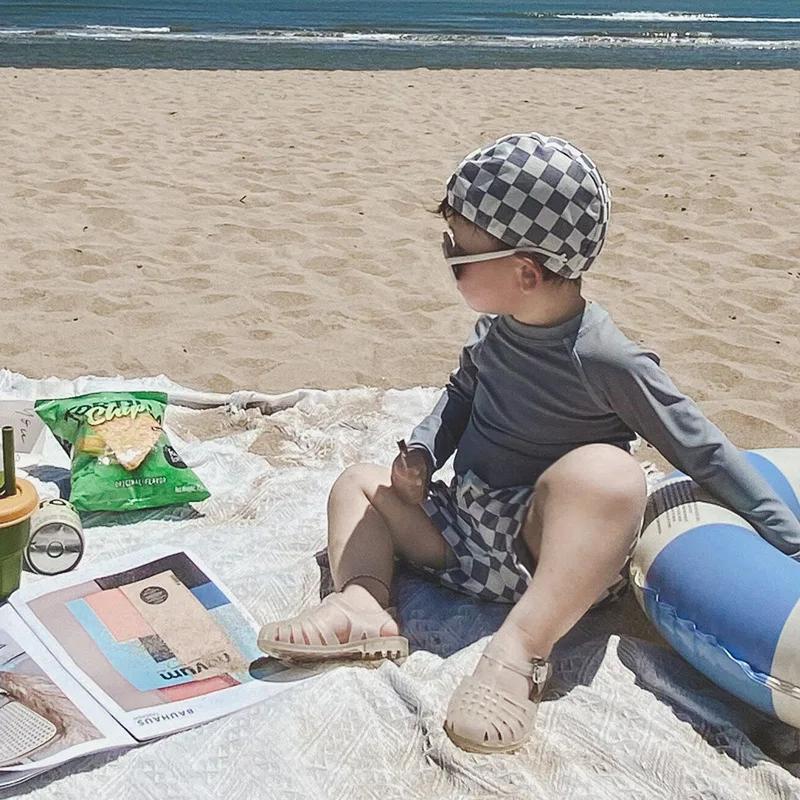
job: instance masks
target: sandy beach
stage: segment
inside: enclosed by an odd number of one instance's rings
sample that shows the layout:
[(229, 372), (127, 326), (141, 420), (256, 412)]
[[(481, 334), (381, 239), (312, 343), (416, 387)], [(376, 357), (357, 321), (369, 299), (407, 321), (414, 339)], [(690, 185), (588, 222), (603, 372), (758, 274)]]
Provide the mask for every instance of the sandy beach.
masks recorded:
[[(0, 69), (0, 297), (3, 313), (0, 367), (30, 377), (165, 376), (187, 387), (206, 391), (442, 387), (477, 319), (461, 298), (440, 250), (443, 221), (435, 212), (449, 175), (466, 153), (507, 133), (533, 131), (564, 136), (593, 156), (612, 189), (613, 207), (607, 246), (584, 279), (585, 296), (605, 306), (630, 339), (657, 352), (674, 381), (742, 448), (800, 447), (800, 70), (583, 70), (233, 71)], [(138, 798), (303, 796), (325, 798), (572, 797), (767, 800), (800, 796), (796, 582), (786, 558), (763, 543), (761, 562), (750, 534), (716, 525), (654, 570), (644, 568), (676, 541), (660, 520), (687, 518), (685, 505), (659, 517), (632, 562), (636, 588), (617, 604), (588, 613), (547, 655), (555, 665), (530, 742), (514, 754), (478, 756), (454, 746), (443, 727), (451, 695), (500, 624), (508, 606), (478, 602), (399, 567), (390, 598), (412, 655), (397, 664), (325, 665), (287, 672), (257, 651), (245, 624), (227, 629), (238, 606), (260, 626), (315, 606), (331, 571), (324, 569), (325, 498), (344, 464), (387, 457), (439, 394), (433, 390), (315, 395), (266, 417), (220, 404), (201, 412), (173, 407), (166, 426), (185, 464), (165, 445), (160, 459), (191, 468), (211, 492), (205, 503), (86, 516), (86, 558), (79, 584), (25, 573), (23, 581), (64, 581), (17, 618), (8, 604), (6, 675), (17, 669), (23, 621), (67, 621), (82, 653), (38, 643), (82, 679), (89, 667), (103, 689), (86, 720), (99, 729), (99, 711), (121, 685), (132, 702), (124, 753), (106, 749), (31, 782), (30, 799)], [(112, 624), (97, 609), (141, 577), (170, 576), (182, 589), (165, 609)], [(42, 469), (19, 468), (54, 494), (64, 471), (35, 453)], [(3, 393), (26, 398), (49, 390), (0, 372)], [(190, 622), (216, 650), (203, 660), (185, 650)], [(209, 692), (229, 714), (207, 725), (201, 700)], [(153, 52), (181, 46), (185, 29), (148, 40)], [(206, 567), (173, 574), (180, 549), (196, 554)], [(72, 27), (86, 53), (110, 34)], [(116, 560), (156, 545), (157, 566)], [(183, 732), (138, 749), (163, 722)], [(636, 456), (665, 471), (669, 464), (648, 444)], [(245, 710), (253, 688), (284, 690)], [(693, 662), (742, 699), (738, 701), (683, 660), (693, 651)], [(633, 594), (660, 614), (661, 627), (651, 625)], [(192, 611), (180, 631), (169, 608)], [(23, 774), (32, 777), (39, 755), (28, 751)], [(162, 481), (129, 475), (114, 486)], [(694, 577), (680, 586), (665, 564)], [(488, 718), (493, 708), (481, 699), (476, 712)]]
[(0, 244), (4, 322), (0, 365), (32, 377), (163, 373), (189, 387), (226, 392), (239, 387), (271, 392), (299, 388), (441, 386), (476, 316), (463, 304), (439, 254), (442, 221), (432, 213), (453, 167), (467, 151), (504, 133), (535, 130), (568, 138), (592, 154), (613, 189), (611, 238), (585, 281), (586, 295), (606, 306), (629, 337), (656, 350), (674, 379), (742, 447), (800, 445), (800, 398), (796, 389), (800, 351), (800, 207), (799, 72), (574, 70), (347, 72), (229, 72), (29, 70), (0, 69)]

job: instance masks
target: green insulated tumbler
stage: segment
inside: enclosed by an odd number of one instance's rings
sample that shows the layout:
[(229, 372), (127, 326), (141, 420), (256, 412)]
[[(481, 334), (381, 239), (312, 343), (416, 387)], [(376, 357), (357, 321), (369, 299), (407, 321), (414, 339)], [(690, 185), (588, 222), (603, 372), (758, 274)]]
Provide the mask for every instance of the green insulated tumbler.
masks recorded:
[(13, 429), (5, 426), (2, 431), (3, 458), (2, 489), (0, 493), (0, 602), (7, 599), (9, 595), (19, 587), (22, 569), (23, 554), (28, 541), (31, 517), (38, 505), (38, 495), (36, 489), (30, 482), (23, 479), (15, 479)]

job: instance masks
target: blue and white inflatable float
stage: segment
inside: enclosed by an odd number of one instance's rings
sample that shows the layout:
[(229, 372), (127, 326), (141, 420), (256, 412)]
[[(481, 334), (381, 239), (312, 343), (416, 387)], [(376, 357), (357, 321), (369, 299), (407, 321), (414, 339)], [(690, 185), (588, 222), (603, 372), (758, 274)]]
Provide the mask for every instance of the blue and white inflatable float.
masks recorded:
[[(688, 477), (676, 472), (666, 477), (650, 494), (642, 535), (631, 561), (632, 586), (639, 602), (662, 636), (688, 661), (711, 680), (750, 705), (796, 727), (800, 727), (800, 564), (763, 540), (747, 522), (715, 500)], [(800, 516), (800, 447), (745, 452), (747, 459), (772, 486), (793, 513)]]

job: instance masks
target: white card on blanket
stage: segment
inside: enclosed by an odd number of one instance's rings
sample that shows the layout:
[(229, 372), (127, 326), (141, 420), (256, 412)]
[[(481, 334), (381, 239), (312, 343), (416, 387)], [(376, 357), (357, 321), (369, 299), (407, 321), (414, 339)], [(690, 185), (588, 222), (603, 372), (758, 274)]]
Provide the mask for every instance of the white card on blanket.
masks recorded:
[(31, 453), (34, 447), (43, 433), (45, 426), (40, 417), (35, 413), (33, 400), (0, 400), (0, 427), (13, 426), (15, 433), (15, 450), (20, 453)]

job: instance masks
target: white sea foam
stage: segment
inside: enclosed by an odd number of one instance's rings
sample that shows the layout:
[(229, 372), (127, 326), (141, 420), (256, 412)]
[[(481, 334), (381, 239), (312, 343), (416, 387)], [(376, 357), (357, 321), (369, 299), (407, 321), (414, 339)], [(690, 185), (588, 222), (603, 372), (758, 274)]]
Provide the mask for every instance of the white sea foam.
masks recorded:
[(166, 27), (140, 27), (118, 26), (89, 25), (83, 30), (92, 31), (114, 33), (170, 33), (172, 28)]
[(430, 47), (529, 48), (654, 47), (713, 47), (735, 49), (783, 50), (800, 50), (800, 39), (785, 39), (769, 40), (714, 36), (708, 31), (667, 32), (653, 31), (634, 36), (590, 35), (482, 35), (419, 33), (403, 33), (302, 30), (262, 30), (245, 33), (225, 33), (174, 31), (169, 28), (144, 28), (105, 26), (89, 26), (82, 28), (36, 30), (32, 29), (0, 29), (0, 39), (28, 38), (109, 40), (113, 41), (160, 40), (198, 42), (249, 43), (288, 43), (331, 46), (338, 45), (380, 44), (389, 47), (417, 46)]
[(716, 14), (691, 13), (687, 12), (666, 12), (637, 11), (633, 12), (591, 13), (584, 14), (570, 13), (531, 13), (530, 16), (563, 19), (590, 20), (600, 20), (629, 22), (702, 22), (725, 23), (770, 23), (787, 24), (800, 23), (800, 18), (751, 17), (724, 16)]

